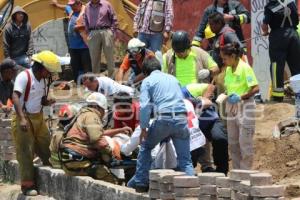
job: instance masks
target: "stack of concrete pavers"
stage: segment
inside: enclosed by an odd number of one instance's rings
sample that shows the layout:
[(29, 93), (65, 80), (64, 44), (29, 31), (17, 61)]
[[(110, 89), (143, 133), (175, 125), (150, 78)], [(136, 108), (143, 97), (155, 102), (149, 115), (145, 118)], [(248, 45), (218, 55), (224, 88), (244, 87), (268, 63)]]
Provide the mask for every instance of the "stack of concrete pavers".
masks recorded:
[(5, 160), (13, 160), (16, 158), (15, 149), (12, 138), (11, 131), (11, 119), (3, 118), (5, 117), (1, 116), (0, 121), (0, 159)]
[(208, 200), (216, 200), (217, 198), (217, 190), (216, 179), (219, 177), (224, 177), (226, 176), (222, 173), (199, 173), (198, 176), (200, 188), (199, 197), (199, 199)]
[(175, 176), (173, 179), (174, 190), (175, 196), (175, 200), (198, 200), (199, 192), (200, 192), (199, 187), (199, 181), (198, 177), (194, 176)]
[(187, 175), (183, 172), (173, 172), (169, 173), (163, 173), (159, 174), (159, 183), (160, 195), (160, 199), (166, 200), (170, 200), (175, 199), (175, 195), (173, 181), (174, 177), (178, 176), (182, 176)]
[(258, 173), (254, 174), (250, 174), (250, 181), (251, 189), (250, 193), (253, 198), (253, 200), (284, 200), (284, 193), (285, 189), (284, 186), (278, 185), (272, 185), (272, 175), (268, 173)]
[(149, 181), (150, 179), (149, 188), (149, 197), (152, 199), (160, 199), (160, 187), (159, 183), (160, 175), (162, 174), (166, 174), (175, 173), (175, 171), (170, 169), (156, 169), (154, 170), (150, 170), (149, 175)]
[(231, 191), (229, 177), (216, 177), (217, 194), (217, 199), (220, 200), (230, 200), (231, 198)]
[(231, 191), (231, 199), (234, 200), (247, 200), (251, 199), (250, 194), (251, 187), (250, 184), (250, 175), (252, 174), (259, 173), (259, 171), (253, 170), (239, 170), (235, 169), (230, 171), (229, 179), (230, 183)]

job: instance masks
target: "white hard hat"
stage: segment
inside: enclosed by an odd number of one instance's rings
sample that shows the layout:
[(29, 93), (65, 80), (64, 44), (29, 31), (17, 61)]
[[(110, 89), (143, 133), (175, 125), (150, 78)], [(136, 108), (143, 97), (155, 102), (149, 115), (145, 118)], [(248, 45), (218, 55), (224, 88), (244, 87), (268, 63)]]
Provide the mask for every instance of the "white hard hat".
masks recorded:
[(136, 38), (132, 38), (128, 43), (128, 50), (142, 48), (146, 46), (145, 43)]
[(86, 102), (91, 103), (95, 103), (100, 107), (105, 110), (106, 110), (108, 106), (107, 105), (107, 101), (106, 97), (102, 94), (97, 92), (93, 92), (93, 93), (89, 95), (86, 99)]

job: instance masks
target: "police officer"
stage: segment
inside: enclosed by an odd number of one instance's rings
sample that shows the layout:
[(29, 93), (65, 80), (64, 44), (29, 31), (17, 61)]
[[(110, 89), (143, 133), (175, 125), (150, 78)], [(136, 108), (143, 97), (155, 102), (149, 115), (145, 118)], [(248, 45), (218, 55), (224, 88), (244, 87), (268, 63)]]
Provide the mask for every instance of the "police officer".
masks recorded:
[(300, 72), (300, 64), (298, 60), (298, 56), (300, 55), (300, 41), (297, 32), (298, 19), (297, 8), (295, 1), (287, 0), (270, 0), (266, 5), (264, 11), (264, 15), (265, 15), (262, 26), (263, 33), (266, 35), (268, 34), (268, 25), (270, 26), (271, 30), (269, 38), (269, 52), (271, 63), (272, 92), (272, 99), (279, 102), (283, 101), (284, 93), (284, 72), (285, 62), (287, 62), (291, 71), (292, 75), (299, 74)]

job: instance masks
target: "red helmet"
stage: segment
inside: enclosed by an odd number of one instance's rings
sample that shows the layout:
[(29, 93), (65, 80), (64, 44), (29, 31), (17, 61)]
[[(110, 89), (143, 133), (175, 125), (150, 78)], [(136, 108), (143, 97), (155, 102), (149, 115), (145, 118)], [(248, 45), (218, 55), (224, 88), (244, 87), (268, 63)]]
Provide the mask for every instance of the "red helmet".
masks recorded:
[(60, 120), (67, 120), (73, 118), (78, 112), (82, 106), (78, 104), (72, 104), (74, 105), (67, 104), (65, 104), (60, 107), (58, 112), (58, 116)]

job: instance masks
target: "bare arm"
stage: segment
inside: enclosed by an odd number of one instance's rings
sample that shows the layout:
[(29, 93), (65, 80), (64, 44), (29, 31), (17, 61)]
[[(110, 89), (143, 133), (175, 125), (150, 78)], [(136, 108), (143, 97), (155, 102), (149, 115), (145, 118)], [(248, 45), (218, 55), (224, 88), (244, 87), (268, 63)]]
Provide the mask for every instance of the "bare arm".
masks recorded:
[(259, 86), (257, 85), (253, 86), (252, 86), (250, 91), (247, 93), (241, 96), (241, 99), (244, 100), (248, 99), (253, 96), (257, 93), (259, 92)]
[(132, 133), (132, 129), (129, 127), (124, 127), (122, 128), (118, 128), (114, 129), (104, 130), (104, 135), (107, 136), (112, 137), (118, 134), (123, 133), (130, 134)]
[(50, 4), (60, 9), (65, 10), (66, 6), (66, 5), (58, 3), (58, 1), (56, 0), (51, 0)]
[(123, 81), (124, 73), (125, 73), (123, 68), (120, 67), (117, 73), (115, 78), (117, 82), (122, 83)]
[(215, 86), (212, 84), (208, 84), (208, 86), (206, 90), (203, 95), (203, 97), (210, 99), (213, 95), (214, 94)]

